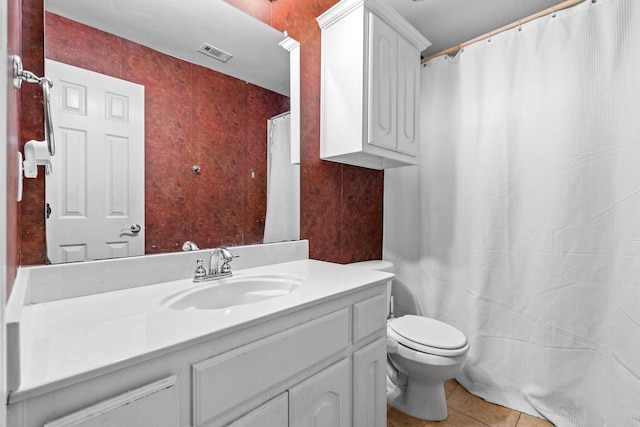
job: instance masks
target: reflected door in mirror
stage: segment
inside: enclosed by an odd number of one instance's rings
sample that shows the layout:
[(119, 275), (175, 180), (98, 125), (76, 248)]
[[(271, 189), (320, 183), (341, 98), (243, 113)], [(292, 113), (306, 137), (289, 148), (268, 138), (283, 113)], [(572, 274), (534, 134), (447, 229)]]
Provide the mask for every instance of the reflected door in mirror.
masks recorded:
[(47, 76), (55, 82), (52, 90), (55, 136), (59, 143), (58, 153), (53, 158), (53, 174), (47, 176), (47, 202), (51, 212), (47, 220), (48, 259), (53, 263), (101, 259), (144, 254), (144, 90), (143, 86), (57, 62), (46, 60)]

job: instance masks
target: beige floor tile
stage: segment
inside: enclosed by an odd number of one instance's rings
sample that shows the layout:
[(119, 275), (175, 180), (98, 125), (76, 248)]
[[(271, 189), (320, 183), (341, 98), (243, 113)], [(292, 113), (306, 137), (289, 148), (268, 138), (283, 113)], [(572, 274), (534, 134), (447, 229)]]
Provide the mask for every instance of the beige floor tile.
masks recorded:
[(449, 411), (448, 418), (445, 420), (440, 422), (428, 421), (424, 424), (424, 427), (487, 427), (487, 425), (479, 421), (469, 417), (458, 411), (449, 407)]
[(447, 380), (444, 384), (445, 396), (448, 398), (451, 394), (458, 386), (459, 385), (455, 379), (449, 379), (451, 380)]
[(523, 413), (522, 413), (518, 422), (517, 427), (554, 427), (554, 425), (548, 421), (544, 419), (539, 418)]
[(401, 412), (387, 404), (387, 427), (422, 427), (425, 425), (425, 421), (410, 416)]
[(445, 383), (445, 392), (449, 414), (448, 420), (440, 422), (431, 422), (418, 419), (407, 415), (387, 405), (387, 427), (555, 427), (549, 421), (522, 413), (497, 405), (489, 403), (469, 393), (453, 379)]
[(459, 386), (451, 393), (447, 400), (448, 407), (456, 410), (491, 427), (515, 427), (519, 418), (519, 412), (513, 410), (508, 408), (487, 402), (480, 398), (466, 391), (463, 387)]

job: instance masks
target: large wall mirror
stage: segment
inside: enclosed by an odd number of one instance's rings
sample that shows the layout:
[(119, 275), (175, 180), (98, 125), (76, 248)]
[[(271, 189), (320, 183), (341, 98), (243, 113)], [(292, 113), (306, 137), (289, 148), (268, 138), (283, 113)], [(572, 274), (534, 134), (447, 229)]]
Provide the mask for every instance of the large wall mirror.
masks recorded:
[(221, 0), (189, 0), (173, 2), (114, 0), (45, 0), (45, 75), (55, 81), (52, 96), (57, 153), (52, 159), (53, 173), (46, 177), (47, 221), (47, 250), (49, 262), (59, 263), (184, 250), (184, 242), (193, 242), (201, 248), (299, 239), (299, 168), (296, 158), (299, 147), (299, 56), (297, 43), (278, 31)]

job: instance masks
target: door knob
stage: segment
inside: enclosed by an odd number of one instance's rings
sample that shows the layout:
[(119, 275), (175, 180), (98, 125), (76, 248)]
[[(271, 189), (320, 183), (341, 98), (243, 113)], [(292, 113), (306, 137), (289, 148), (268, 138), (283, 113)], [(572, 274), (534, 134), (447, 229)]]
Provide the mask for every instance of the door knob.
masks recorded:
[(139, 233), (141, 230), (141, 226), (137, 224), (135, 224), (130, 227), (130, 231), (133, 233)]

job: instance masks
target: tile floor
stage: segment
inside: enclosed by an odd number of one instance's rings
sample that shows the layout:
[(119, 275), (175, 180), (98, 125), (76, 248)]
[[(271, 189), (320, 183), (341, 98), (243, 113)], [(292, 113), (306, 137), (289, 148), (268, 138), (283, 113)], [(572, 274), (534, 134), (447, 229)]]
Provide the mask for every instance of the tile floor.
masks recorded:
[(446, 421), (438, 422), (433, 422), (421, 420), (404, 414), (389, 406), (387, 417), (387, 427), (555, 427), (548, 421), (501, 406), (487, 402), (480, 398), (469, 393), (453, 379), (445, 383), (445, 391), (449, 415)]

